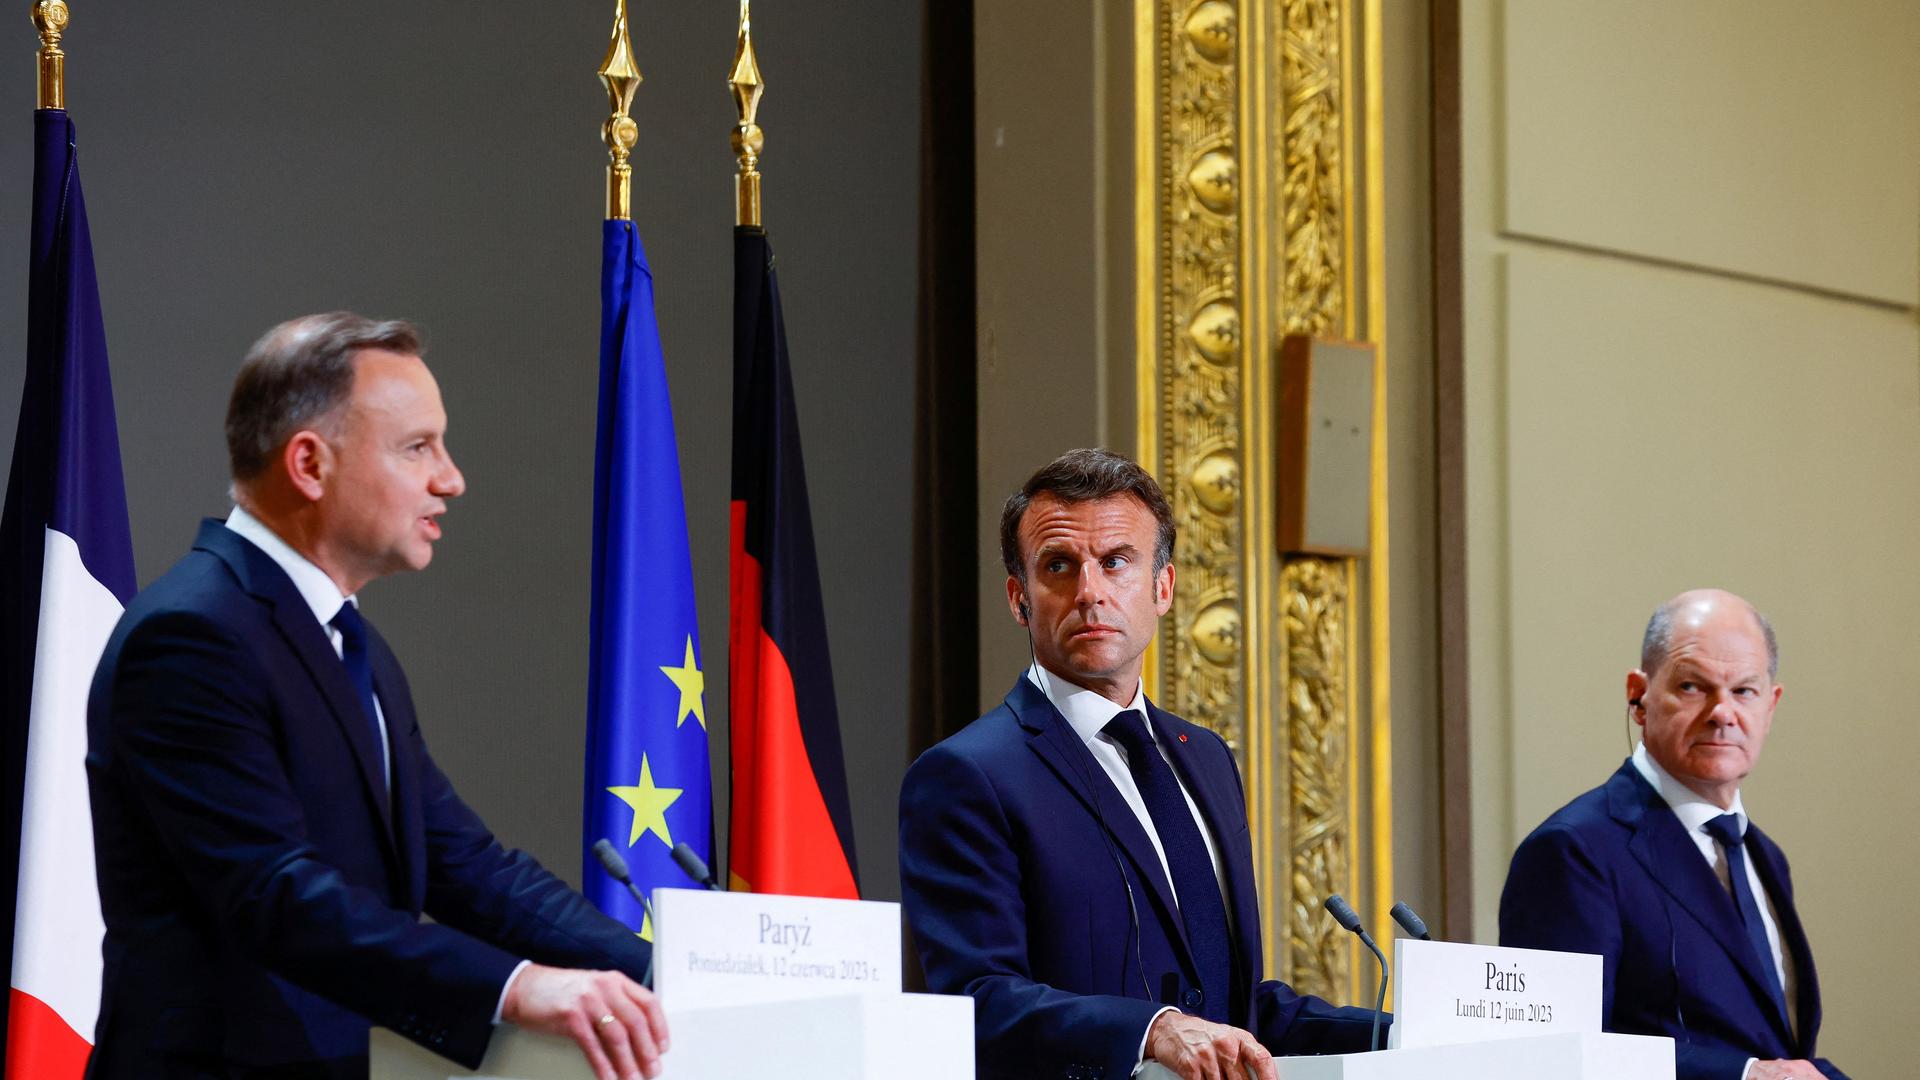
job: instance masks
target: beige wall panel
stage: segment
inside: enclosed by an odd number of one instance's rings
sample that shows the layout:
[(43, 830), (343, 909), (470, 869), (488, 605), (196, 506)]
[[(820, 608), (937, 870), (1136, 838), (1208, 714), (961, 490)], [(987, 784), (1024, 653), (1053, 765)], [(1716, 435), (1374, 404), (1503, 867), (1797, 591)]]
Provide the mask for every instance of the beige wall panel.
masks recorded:
[(1504, 6), (1505, 136), (1505, 228), (1519, 233), (1908, 304), (1920, 297), (1920, 5), (1908, 0), (1698, 2), (1694, 0), (1520, 0)]
[(1437, 625), (1434, 468), (1434, 404), (1431, 295), (1429, 92), (1427, 60), (1429, 14), (1427, 0), (1391, 0), (1383, 9), (1385, 235), (1390, 563), (1394, 892), (1436, 926), (1442, 913), (1437, 646), (1432, 629)]
[(1905, 1075), (1908, 1050), (1894, 1020), (1905, 1008), (1886, 980), (1920, 965), (1920, 929), (1911, 920), (1882, 918), (1920, 883), (1910, 822), (1920, 819), (1920, 728), (1913, 717), (1920, 596), (1920, 334), (1911, 316), (1769, 287), (1564, 252), (1515, 251), (1507, 264), (1507, 395), (1510, 576), (1512, 835), (1517, 838), (1574, 795), (1601, 782), (1630, 750), (1622, 689), (1649, 609), (1673, 593), (1694, 585), (1720, 585), (1748, 595), (1776, 622), (1785, 692), (1763, 760), (1745, 790), (1749, 810), (1793, 859), (1798, 905), (1815, 948), (1826, 1013), (1820, 1048), (1854, 1075)]

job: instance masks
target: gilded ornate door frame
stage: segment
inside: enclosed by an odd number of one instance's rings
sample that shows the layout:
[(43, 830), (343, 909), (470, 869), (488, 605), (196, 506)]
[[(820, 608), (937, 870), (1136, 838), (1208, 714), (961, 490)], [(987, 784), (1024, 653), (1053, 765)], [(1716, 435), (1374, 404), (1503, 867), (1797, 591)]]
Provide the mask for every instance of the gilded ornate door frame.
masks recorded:
[[(1149, 690), (1167, 707), (1223, 734), (1235, 748), (1246, 776), (1268, 969), (1307, 991), (1352, 1001), (1366, 984), (1355, 962), (1357, 945), (1320, 910), (1325, 894), (1344, 892), (1379, 933), (1391, 900), (1390, 777), (1384, 375), (1379, 0), (1134, 0), (1138, 412), (1141, 455), (1167, 488), (1180, 529), (1173, 610), (1148, 661)], [(1364, 558), (1288, 555), (1276, 550), (1274, 513), (1275, 373), (1280, 338), (1290, 332), (1362, 340), (1375, 345), (1372, 476), (1370, 545)]]

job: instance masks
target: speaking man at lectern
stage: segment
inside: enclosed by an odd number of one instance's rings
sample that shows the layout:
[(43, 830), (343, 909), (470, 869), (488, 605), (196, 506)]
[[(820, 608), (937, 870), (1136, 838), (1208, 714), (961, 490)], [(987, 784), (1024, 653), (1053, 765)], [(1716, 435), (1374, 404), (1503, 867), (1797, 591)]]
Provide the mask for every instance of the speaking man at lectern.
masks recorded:
[(1779, 846), (1748, 821), (1739, 786), (1757, 762), (1781, 693), (1773, 628), (1747, 600), (1721, 590), (1696, 590), (1676, 596), (1654, 612), (1644, 633), (1640, 665), (1626, 675), (1626, 703), (1643, 736), (1634, 753), (1607, 782), (1552, 814), (1515, 852), (1501, 902), (1500, 937), (1502, 945), (1600, 954), (1604, 960), (1603, 1024), (1608, 1031), (1673, 1037), (1678, 1080), (1772, 1080), (1787, 1077), (1845, 1079), (1832, 1063), (1814, 1056), (1822, 1009), (1811, 950), (1795, 908), (1787, 860)]
[(1232, 754), (1218, 735), (1156, 708), (1142, 693), (1143, 655), (1172, 599), (1174, 526), (1168, 502), (1152, 477), (1131, 460), (1104, 450), (1073, 450), (1040, 469), (1005, 504), (1000, 531), (1010, 613), (1029, 635), (1033, 659), (1000, 706), (919, 757), (902, 783), (900, 853), (904, 906), (932, 990), (975, 999), (978, 1074), (984, 1078), (1122, 1080), (1150, 1059), (1191, 1080), (1275, 1075), (1269, 1053), (1355, 1052), (1368, 1048), (1372, 1012), (1335, 1006), (1261, 978), (1260, 928), (1244, 794)]
[(376, 577), (429, 564), (447, 502), (465, 489), (445, 444), (446, 416), (412, 326), (336, 313), (293, 320), (273, 329), (250, 350), (235, 384), (226, 422), (236, 507), (226, 521), (205, 521), (191, 552), (130, 604), (107, 644), (91, 691), (87, 764), (105, 934), (102, 996), (90, 1078), (365, 1078), (370, 1020), (468, 1066), (477, 1065), (498, 1021), (572, 1037), (603, 1078), (655, 1075), (667, 1031), (656, 999), (642, 986), (649, 948), (524, 854), (502, 848), (430, 759), (399, 662), (359, 612), (356, 593)]

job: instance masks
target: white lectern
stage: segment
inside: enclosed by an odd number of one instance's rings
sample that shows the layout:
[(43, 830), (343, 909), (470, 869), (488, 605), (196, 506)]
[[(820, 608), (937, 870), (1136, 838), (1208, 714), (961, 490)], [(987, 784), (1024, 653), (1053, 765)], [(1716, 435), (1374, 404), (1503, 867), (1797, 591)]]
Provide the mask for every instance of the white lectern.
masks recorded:
[[(866, 994), (667, 1011), (673, 1047), (664, 1058), (663, 1080), (733, 1080), (745, 1076), (778, 1076), (785, 1080), (877, 1080), (911, 1076), (921, 1080), (973, 1080), (972, 1002), (970, 998), (911, 994)], [(373, 1080), (593, 1080), (586, 1061), (572, 1041), (504, 1027), (497, 1031), (479, 1070), (468, 1071), (382, 1028), (373, 1032), (370, 1072)]]
[[(1674, 1060), (1671, 1038), (1592, 1033), (1566, 1033), (1468, 1043), (1317, 1057), (1284, 1057), (1275, 1059), (1280, 1080), (1547, 1080), (1619, 1080), (1674, 1080)], [(1174, 1074), (1151, 1062), (1140, 1074), (1140, 1080), (1170, 1080)]]
[(1568, 1033), (1383, 1051), (1378, 1053), (1276, 1059), (1280, 1080), (1538, 1080), (1596, 1080), (1629, 1077), (1639, 1080), (1673, 1080), (1675, 1065), (1671, 1038), (1597, 1033)]

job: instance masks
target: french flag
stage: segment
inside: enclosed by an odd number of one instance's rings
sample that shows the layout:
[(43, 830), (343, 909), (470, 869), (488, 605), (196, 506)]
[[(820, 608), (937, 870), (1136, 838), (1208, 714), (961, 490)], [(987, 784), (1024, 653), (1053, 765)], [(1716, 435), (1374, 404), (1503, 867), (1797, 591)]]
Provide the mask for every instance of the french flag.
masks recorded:
[(37, 110), (26, 374), (18, 429), (0, 531), (0, 710), (6, 742), (0, 842), (0, 871), (8, 895), (0, 898), (1, 940), (11, 951), (11, 979), (5, 1014), (5, 1080), (65, 1080), (81, 1076), (90, 1053), (100, 997), (103, 933), (85, 767), (87, 698), (93, 673), (111, 630), (135, 591), (135, 574), (102, 317), (75, 153), (74, 127), (64, 109)]

